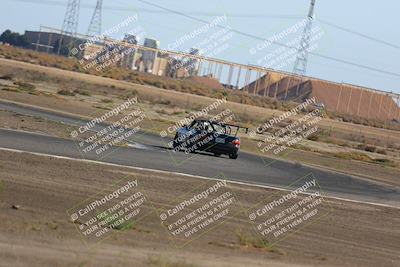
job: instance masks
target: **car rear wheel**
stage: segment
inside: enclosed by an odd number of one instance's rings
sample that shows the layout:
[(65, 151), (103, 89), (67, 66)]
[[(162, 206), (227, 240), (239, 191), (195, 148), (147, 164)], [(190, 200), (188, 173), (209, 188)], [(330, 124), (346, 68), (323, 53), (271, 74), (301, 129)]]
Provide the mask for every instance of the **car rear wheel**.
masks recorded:
[(181, 145), (180, 141), (179, 143), (179, 138), (178, 134), (176, 134), (173, 141), (173, 146), (174, 150), (177, 150), (175, 149)]
[(232, 159), (237, 159), (238, 158), (238, 154), (234, 153), (235, 154), (229, 154), (229, 158)]

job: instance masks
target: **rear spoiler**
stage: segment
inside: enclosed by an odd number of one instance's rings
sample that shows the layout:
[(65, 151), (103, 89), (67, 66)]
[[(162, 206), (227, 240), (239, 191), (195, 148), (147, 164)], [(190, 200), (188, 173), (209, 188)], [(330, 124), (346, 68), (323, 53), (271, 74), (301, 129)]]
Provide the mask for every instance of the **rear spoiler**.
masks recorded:
[(235, 137), (240, 129), (245, 129), (245, 133), (247, 134), (249, 130), (249, 128), (247, 127), (245, 127), (237, 125), (229, 124), (221, 123), (213, 122), (218, 124), (222, 126), (236, 127), (235, 128), (237, 129), (235, 135)]

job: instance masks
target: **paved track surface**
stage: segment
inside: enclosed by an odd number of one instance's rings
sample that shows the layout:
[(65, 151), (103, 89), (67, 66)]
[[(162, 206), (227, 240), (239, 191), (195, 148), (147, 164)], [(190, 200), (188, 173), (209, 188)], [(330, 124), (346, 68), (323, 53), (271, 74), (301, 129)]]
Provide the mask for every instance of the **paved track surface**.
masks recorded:
[[(77, 158), (82, 158), (117, 164), (177, 172), (209, 177), (215, 177), (221, 174), (227, 179), (255, 184), (286, 188), (299, 178), (312, 173), (317, 180), (322, 190), (329, 195), (361, 201), (365, 201), (400, 206), (400, 189), (374, 183), (357, 177), (300, 165), (278, 160), (267, 166), (264, 162), (272, 160), (255, 155), (242, 152), (237, 160), (232, 160), (224, 157), (220, 158), (205, 154), (186, 154), (182, 152), (173, 152), (164, 146), (157, 135), (142, 132), (132, 143), (132, 147), (114, 147), (99, 156), (92, 152), (84, 154), (78, 148), (77, 144), (72, 140), (64, 139), (24, 132), (0, 129), (0, 147)], [(12, 111), (17, 113), (41, 117), (49, 120), (61, 122), (71, 125), (83, 125), (86, 121), (77, 117), (30, 107), (0, 101), (0, 109)], [(96, 130), (105, 126), (100, 124)]]

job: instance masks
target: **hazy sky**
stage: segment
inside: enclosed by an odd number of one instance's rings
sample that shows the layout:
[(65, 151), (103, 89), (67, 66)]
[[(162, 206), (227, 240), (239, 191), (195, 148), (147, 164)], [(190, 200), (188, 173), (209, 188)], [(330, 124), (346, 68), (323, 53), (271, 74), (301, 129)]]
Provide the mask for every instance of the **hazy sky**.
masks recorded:
[[(400, 1), (396, 0), (373, 1), (369, 0), (317, 0), (315, 9), (316, 19), (313, 24), (322, 29), (324, 35), (317, 41), (318, 47), (312, 52), (397, 74), (391, 75), (344, 64), (310, 55), (307, 75), (340, 82), (346, 82), (389, 91), (400, 92)], [(151, 2), (210, 22), (217, 16), (227, 14), (227, 20), (222, 25), (259, 37), (268, 38), (295, 25), (305, 18), (309, 8), (310, 0), (282, 0), (278, 1), (264, 0), (255, 1), (221, 0), (217, 1), (171, 0), (148, 0)], [(124, 0), (112, 1), (104, 0), (103, 23), (103, 30), (109, 29), (131, 15), (138, 14), (138, 20), (127, 27), (113, 37), (121, 36), (126, 31), (140, 28), (145, 30), (145, 36), (160, 40), (161, 48), (167, 49), (169, 44), (201, 27), (203, 23), (178, 15), (165, 12), (136, 0)], [(66, 0), (0, 0), (1, 9), (0, 24), (0, 31), (7, 29), (20, 32), (27, 30), (38, 30), (40, 25), (50, 26), (60, 28), (64, 17)], [(216, 57), (246, 64), (257, 64), (261, 59), (277, 50), (280, 46), (272, 45), (252, 55), (249, 51), (262, 41), (238, 34), (234, 34), (226, 41), (230, 45), (220, 51)], [(96, 0), (81, 0), (79, 32), (86, 33)], [(213, 29), (182, 44), (181, 50), (187, 50), (221, 29)], [(368, 36), (393, 44), (392, 46), (376, 42), (338, 29), (321, 22), (329, 22)], [(279, 42), (285, 43), (301, 35), (301, 29)], [(282, 70), (291, 71), (294, 64), (282, 66)], [(147, 12), (153, 10), (158, 12)]]

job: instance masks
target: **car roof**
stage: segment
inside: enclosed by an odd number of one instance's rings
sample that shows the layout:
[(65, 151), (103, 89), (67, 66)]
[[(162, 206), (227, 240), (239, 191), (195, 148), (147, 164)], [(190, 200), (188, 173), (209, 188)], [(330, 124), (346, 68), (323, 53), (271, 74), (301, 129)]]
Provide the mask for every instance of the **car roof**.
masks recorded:
[(194, 119), (193, 122), (207, 122), (211, 124), (214, 124), (223, 126), (227, 126), (227, 125), (219, 121), (207, 119)]
[(197, 118), (199, 119), (195, 119), (192, 121), (203, 122), (212, 122), (208, 119)]

